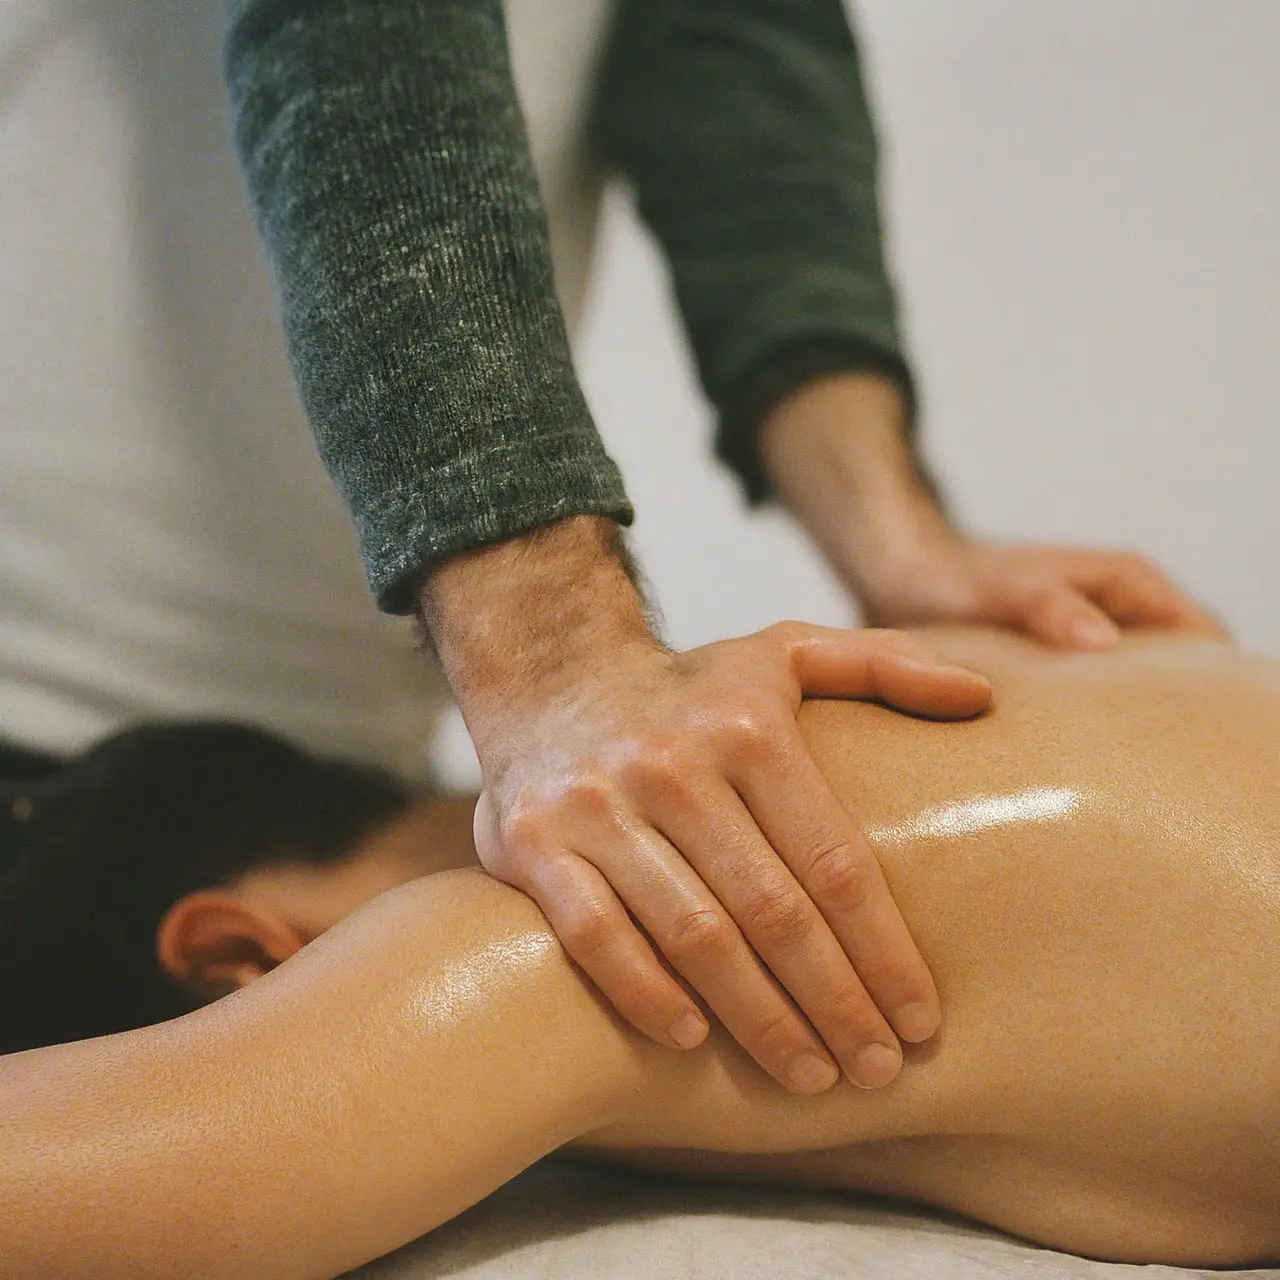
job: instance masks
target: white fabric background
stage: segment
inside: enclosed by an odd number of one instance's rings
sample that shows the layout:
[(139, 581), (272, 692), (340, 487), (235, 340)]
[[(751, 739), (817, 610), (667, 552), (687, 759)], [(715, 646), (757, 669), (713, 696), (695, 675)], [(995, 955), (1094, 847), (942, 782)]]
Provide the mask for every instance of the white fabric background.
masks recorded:
[[(1109, 1264), (1042, 1249), (948, 1215), (857, 1197), (655, 1180), (545, 1162), (475, 1208), (399, 1252), (350, 1274), (365, 1280), (908, 1280), (1206, 1280), (1225, 1273), (1157, 1266)], [(1234, 1279), (1280, 1280), (1280, 1271), (1246, 1270), (1226, 1273)]]

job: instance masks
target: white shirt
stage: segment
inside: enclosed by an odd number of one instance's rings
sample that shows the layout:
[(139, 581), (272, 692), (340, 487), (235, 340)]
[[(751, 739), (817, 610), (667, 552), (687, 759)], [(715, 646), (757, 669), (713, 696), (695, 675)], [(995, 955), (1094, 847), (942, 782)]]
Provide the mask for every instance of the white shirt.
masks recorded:
[[(429, 736), (448, 700), (442, 678), (412, 645), (407, 624), (378, 615), (364, 582), (350, 523), (318, 460), (289, 372), (272, 283), (235, 161), (220, 66), (226, 0), (0, 0), (0, 739), (65, 753), (139, 717), (214, 715), (248, 719), (319, 749), (422, 773)], [(606, 14), (606, 0), (508, 0), (513, 60), (553, 231), (558, 285), (571, 323), (582, 303), (600, 188), (582, 145), (588, 85)]]

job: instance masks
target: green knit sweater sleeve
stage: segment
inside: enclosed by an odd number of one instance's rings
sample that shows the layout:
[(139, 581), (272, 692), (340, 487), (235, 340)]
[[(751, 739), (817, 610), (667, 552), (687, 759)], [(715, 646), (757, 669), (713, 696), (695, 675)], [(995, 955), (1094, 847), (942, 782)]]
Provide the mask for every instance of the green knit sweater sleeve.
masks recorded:
[(511, 76), (500, 0), (233, 0), (224, 57), (237, 143), (260, 230), (273, 263), (297, 381), (325, 463), (352, 511), (369, 580), (381, 607), (395, 613), (412, 610), (412, 584), (421, 568), (453, 553), (571, 514), (593, 513), (631, 519), (621, 479), (599, 439), (577, 382), (555, 293), (545, 220)]
[(597, 95), (596, 132), (603, 153), (634, 183), (641, 213), (664, 247), (705, 390), (719, 412), (718, 452), (739, 473), (752, 500), (768, 494), (755, 445), (760, 415), (773, 399), (812, 376), (840, 369), (870, 369), (897, 379), (912, 406), (912, 386), (897, 323), (895, 295), (884, 261), (877, 201), (877, 145), (853, 39), (841, 0), (620, 0)]

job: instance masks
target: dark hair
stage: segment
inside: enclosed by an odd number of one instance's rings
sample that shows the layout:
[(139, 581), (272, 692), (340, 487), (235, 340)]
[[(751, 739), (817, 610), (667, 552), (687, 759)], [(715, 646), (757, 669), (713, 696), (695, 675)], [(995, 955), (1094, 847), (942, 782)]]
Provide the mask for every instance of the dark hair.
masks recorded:
[(127, 1030), (177, 1016), (194, 1008), (198, 1000), (164, 973), (154, 952), (157, 927), (168, 908), (189, 892), (229, 882), (254, 867), (284, 861), (334, 862), (349, 852), (362, 836), (401, 812), (411, 800), (407, 788), (382, 771), (315, 757), (270, 734), (230, 723), (194, 722), (136, 727), (106, 739), (44, 781), (8, 784), (0, 797), (0, 1053)]

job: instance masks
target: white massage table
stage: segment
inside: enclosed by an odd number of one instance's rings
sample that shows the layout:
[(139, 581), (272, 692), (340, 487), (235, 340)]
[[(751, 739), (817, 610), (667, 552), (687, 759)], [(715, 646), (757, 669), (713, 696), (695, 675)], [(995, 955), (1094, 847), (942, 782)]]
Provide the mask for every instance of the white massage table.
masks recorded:
[[(947, 1215), (879, 1201), (845, 1196), (668, 1181), (548, 1162), (534, 1169), (432, 1235), (352, 1274), (362, 1280), (918, 1280), (982, 1280), (1023, 1276), (1035, 1280), (1182, 1280), (1225, 1273), (1156, 1266), (1140, 1267), (1100, 1263), (1040, 1249)], [(1226, 1276), (1280, 1278), (1280, 1269), (1227, 1272)]]

